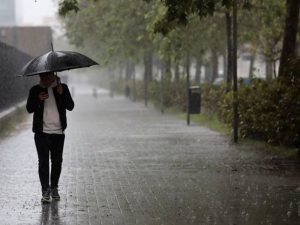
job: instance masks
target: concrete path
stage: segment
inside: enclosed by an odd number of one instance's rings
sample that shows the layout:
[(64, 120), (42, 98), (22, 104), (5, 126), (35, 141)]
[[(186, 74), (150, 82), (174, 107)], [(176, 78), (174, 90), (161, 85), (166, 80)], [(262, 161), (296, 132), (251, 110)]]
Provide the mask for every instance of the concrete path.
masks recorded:
[(64, 224), (69, 225), (176, 225), (196, 224), (201, 225), (282, 225), (286, 224), (293, 225), (300, 225), (300, 190), (299, 167), (291, 164), (274, 164), (256, 149), (252, 151), (229, 145), (227, 138), (200, 126), (192, 125), (187, 127), (185, 121), (168, 115), (163, 115), (151, 108), (146, 108), (140, 103), (134, 103), (122, 97), (110, 98), (106, 92), (99, 93), (97, 98), (92, 97), (92, 91), (75, 91), (75, 110), (68, 113), (68, 124), (65, 147), (63, 169), (60, 182), (61, 201), (43, 205), (40, 203), (41, 194), (37, 171), (38, 162), (31, 129), (31, 117), (21, 124), (11, 136), (0, 139), (0, 225)]

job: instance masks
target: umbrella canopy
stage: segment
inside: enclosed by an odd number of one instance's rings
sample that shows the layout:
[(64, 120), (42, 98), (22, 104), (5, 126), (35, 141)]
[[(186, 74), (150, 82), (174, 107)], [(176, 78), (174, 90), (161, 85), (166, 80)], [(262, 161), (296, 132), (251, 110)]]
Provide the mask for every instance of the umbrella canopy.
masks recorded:
[(88, 57), (80, 53), (71, 51), (51, 51), (35, 58), (30, 61), (23, 67), (19, 76), (30, 76), (48, 72), (58, 72), (66, 70), (88, 67), (93, 65), (97, 65), (99, 64)]

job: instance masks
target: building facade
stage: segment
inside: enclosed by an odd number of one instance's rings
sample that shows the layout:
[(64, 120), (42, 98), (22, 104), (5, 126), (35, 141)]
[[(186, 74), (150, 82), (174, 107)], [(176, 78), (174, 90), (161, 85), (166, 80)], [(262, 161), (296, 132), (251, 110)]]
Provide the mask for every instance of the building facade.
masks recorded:
[(0, 9), (0, 26), (15, 26), (17, 22), (16, 19), (16, 1), (14, 0), (1, 0)]
[(9, 26), (7, 27), (0, 27), (0, 41), (8, 45), (12, 46), (25, 53), (33, 57), (35, 57), (45, 53), (51, 50), (52, 35), (52, 31), (51, 27), (47, 26), (23, 27)]

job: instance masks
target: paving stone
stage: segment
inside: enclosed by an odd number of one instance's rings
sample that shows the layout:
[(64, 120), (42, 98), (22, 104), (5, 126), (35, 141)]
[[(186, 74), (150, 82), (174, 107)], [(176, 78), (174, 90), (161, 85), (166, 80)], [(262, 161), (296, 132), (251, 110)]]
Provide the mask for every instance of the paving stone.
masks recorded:
[(130, 101), (122, 97), (111, 98), (104, 94), (94, 99), (91, 94), (77, 94), (74, 99), (76, 104), (73, 112), (68, 112), (68, 126), (66, 133), (63, 168), (60, 183), (61, 201), (44, 205), (40, 203), (41, 193), (37, 170), (37, 156), (33, 140), (30, 117), (19, 126), (18, 130), (8, 137), (0, 139), (0, 225), (32, 224), (81, 225), (160, 225), (211, 224), (230, 225), (237, 224), (242, 225), (265, 224), (280, 225), (284, 224), (297, 225), (300, 220), (299, 170), (290, 167), (280, 170), (274, 165), (264, 161), (264, 155), (252, 149), (241, 149), (228, 143), (228, 138), (206, 128), (192, 124), (188, 127), (184, 121), (170, 115), (162, 115), (156, 110), (150, 107), (146, 108), (140, 103)]

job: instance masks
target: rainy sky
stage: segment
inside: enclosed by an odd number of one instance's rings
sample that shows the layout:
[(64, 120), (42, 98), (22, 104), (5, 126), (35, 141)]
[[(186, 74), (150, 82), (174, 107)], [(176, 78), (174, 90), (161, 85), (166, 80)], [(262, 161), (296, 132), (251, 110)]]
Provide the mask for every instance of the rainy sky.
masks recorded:
[(17, 7), (17, 15), (19, 23), (23, 25), (42, 25), (48, 17), (49, 18), (54, 17), (57, 11), (58, 1), (59, 0), (18, 0), (16, 1)]

